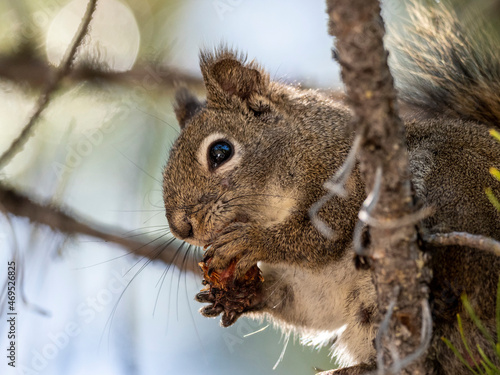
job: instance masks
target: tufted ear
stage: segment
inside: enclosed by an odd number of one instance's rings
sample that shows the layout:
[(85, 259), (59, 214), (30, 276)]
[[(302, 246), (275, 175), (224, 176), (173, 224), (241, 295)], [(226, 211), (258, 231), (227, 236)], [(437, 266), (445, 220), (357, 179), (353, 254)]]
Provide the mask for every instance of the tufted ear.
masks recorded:
[(176, 115), (181, 131), (185, 126), (186, 124), (203, 105), (190, 91), (185, 88), (182, 88), (177, 91), (175, 98), (174, 111)]
[(213, 53), (209, 52), (202, 52), (200, 58), (200, 64), (207, 92), (207, 105), (213, 107), (229, 107), (243, 103), (251, 107), (257, 97), (267, 96), (269, 88), (269, 76), (254, 62), (246, 63), (246, 57), (238, 54), (225, 48), (221, 48)]

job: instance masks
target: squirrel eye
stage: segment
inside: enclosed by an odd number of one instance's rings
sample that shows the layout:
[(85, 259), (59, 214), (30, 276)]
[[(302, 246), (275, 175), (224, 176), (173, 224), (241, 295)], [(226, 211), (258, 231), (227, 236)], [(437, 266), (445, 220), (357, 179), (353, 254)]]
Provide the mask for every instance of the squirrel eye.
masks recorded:
[(208, 149), (208, 159), (209, 165), (211, 169), (215, 169), (230, 159), (233, 155), (233, 147), (231, 143), (227, 141), (223, 140), (218, 140), (211, 144)]

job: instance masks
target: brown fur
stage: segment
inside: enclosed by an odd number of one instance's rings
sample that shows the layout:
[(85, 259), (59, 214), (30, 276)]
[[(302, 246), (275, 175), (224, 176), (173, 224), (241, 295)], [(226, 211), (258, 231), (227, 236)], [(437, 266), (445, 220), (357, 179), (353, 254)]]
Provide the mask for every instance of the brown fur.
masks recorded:
[[(239, 259), (237, 273), (243, 273), (257, 262), (263, 262), (265, 283), (259, 305), (252, 308), (252, 314), (266, 313), (276, 318), (282, 326), (304, 333), (329, 327), (328, 311), (338, 311), (345, 325), (345, 363), (374, 363), (373, 338), (374, 290), (369, 281), (369, 271), (353, 267), (351, 242), (359, 208), (365, 197), (365, 189), (356, 168), (348, 181), (349, 193), (346, 198), (332, 197), (319, 214), (335, 232), (334, 238), (326, 239), (312, 225), (308, 215), (309, 207), (324, 195), (323, 183), (337, 171), (345, 159), (354, 137), (349, 131), (350, 114), (345, 105), (312, 91), (303, 91), (270, 81), (268, 74), (253, 62), (247, 63), (243, 56), (223, 48), (201, 54), (201, 67), (207, 91), (206, 105), (183, 93), (177, 98), (176, 111), (182, 130), (171, 152), (164, 174), (164, 197), (167, 216), (172, 232), (180, 238), (197, 245), (213, 244), (207, 252), (213, 268), (224, 269), (233, 258)], [(491, 166), (500, 166), (500, 145), (488, 133), (488, 125), (496, 126), (500, 117), (499, 92), (458, 81), (458, 89), (444, 99), (440, 93), (433, 97), (424, 89), (410, 106), (421, 114), (409, 116), (405, 123), (408, 152), (416, 196), (422, 205), (434, 207), (434, 214), (420, 223), (425, 233), (461, 231), (492, 237), (500, 241), (500, 215), (485, 197), (484, 188), (489, 187), (500, 197), (500, 184), (492, 179), (488, 171)], [(500, 273), (500, 259), (478, 250), (461, 247), (427, 247), (423, 249), (430, 254), (434, 277), (430, 286), (434, 326), (434, 337), (427, 355), (428, 374), (466, 374), (467, 370), (441, 340), (442, 335), (460, 347), (456, 313), (466, 317), (460, 299), (463, 292), (467, 294), (478, 315), (493, 334), (496, 286)], [(219, 170), (206, 168), (207, 141), (221, 136), (239, 147), (232, 160)], [(429, 86), (445, 92), (455, 80), (454, 71), (439, 72), (444, 80), (437, 81), (431, 53), (421, 69), (426, 70)], [(472, 323), (465, 318), (464, 328), (471, 343), (478, 343), (493, 358), (491, 348)], [(360, 374), (373, 366), (364, 364), (337, 372), (344, 374)], [(338, 295), (323, 292), (322, 287), (339, 287)], [(473, 93), (469, 96), (457, 93), (469, 87)], [(362, 343), (364, 349), (352, 347), (353, 343)], [(438, 116), (435, 112), (444, 107), (448, 108)], [(490, 86), (500, 87), (500, 78)]]

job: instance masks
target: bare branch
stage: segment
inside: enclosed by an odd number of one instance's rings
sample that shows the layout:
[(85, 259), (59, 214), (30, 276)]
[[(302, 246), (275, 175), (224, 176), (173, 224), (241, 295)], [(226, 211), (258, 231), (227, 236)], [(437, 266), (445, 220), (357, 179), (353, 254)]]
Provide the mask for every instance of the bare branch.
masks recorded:
[(186, 264), (180, 256), (176, 256), (177, 251), (180, 247), (172, 245), (171, 236), (166, 240), (159, 244), (155, 244), (155, 238), (148, 241), (141, 241), (125, 237), (117, 233), (124, 233), (114, 228), (107, 228), (101, 225), (89, 225), (76, 218), (78, 215), (70, 215), (64, 212), (69, 210), (55, 207), (49, 204), (42, 204), (36, 203), (31, 199), (21, 194), (17, 193), (14, 189), (8, 188), (0, 184), (0, 210), (14, 215), (20, 217), (27, 217), (31, 222), (45, 225), (56, 231), (71, 235), (79, 234), (90, 236), (120, 245), (137, 255), (144, 256), (153, 260), (160, 260), (167, 264), (173, 264), (181, 270), (199, 274), (200, 270), (192, 264)]
[(58, 81), (68, 73), (76, 56), (76, 53), (88, 31), (89, 26), (93, 15), (97, 7), (97, 0), (89, 0), (86, 11), (83, 17), (80, 25), (70, 45), (65, 54), (58, 70), (58, 76), (56, 76), (56, 80)]
[(0, 168), (5, 165), (18, 153), (31, 135), (34, 126), (41, 114), (47, 106), (51, 97), (59, 87), (61, 81), (69, 72), (79, 46), (87, 33), (90, 22), (97, 5), (97, 0), (89, 0), (86, 11), (78, 30), (72, 42), (68, 48), (62, 61), (60, 66), (50, 80), (39, 98), (34, 112), (18, 137), (12, 143), (0, 158)]
[(500, 256), (500, 242), (488, 237), (462, 232), (451, 232), (449, 233), (440, 233), (429, 235), (424, 237), (425, 241), (431, 244), (441, 246), (465, 246), (477, 249), (491, 253), (497, 256)]
[[(116, 72), (102, 69), (91, 64), (74, 67), (64, 78), (60, 83), (60, 87), (83, 82), (102, 84), (123, 84), (144, 85), (149, 89), (157, 87), (161, 88), (185, 85), (200, 91), (203, 87), (202, 79), (173, 67), (161, 65), (155, 62), (144, 62), (125, 72)], [(23, 84), (35, 89), (42, 87), (54, 76), (56, 69), (44, 60), (33, 55), (31, 51), (23, 51), (15, 56), (0, 55), (0, 77), (18, 84)]]

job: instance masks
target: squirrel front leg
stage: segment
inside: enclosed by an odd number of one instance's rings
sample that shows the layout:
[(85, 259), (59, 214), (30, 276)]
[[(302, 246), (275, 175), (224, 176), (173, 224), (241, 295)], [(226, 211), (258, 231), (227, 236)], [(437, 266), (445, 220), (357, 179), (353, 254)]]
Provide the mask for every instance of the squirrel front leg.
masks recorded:
[[(222, 314), (221, 325), (226, 327), (232, 325), (241, 315), (250, 315), (258, 318), (264, 313), (271, 315), (274, 319), (282, 322), (289, 326), (335, 331), (345, 323), (342, 319), (344, 313), (336, 306), (331, 306), (331, 300), (326, 295), (317, 293), (317, 289), (334, 291), (335, 287), (331, 285), (334, 277), (322, 278), (322, 274), (328, 275), (334, 273), (337, 267), (327, 267), (320, 272), (313, 272), (300, 268), (283, 265), (275, 266), (265, 263), (259, 263), (264, 281), (256, 286), (256, 291), (249, 294), (244, 284), (235, 283), (229, 293), (231, 297), (226, 299), (217, 295), (217, 291), (210, 289), (202, 291), (196, 295), (196, 300), (201, 303), (209, 303), (200, 310), (201, 314), (207, 317), (215, 317)], [(308, 305), (308, 309), (304, 310), (304, 305)], [(332, 337), (336, 336), (332, 332)]]
[(350, 245), (350, 239), (354, 223), (347, 223), (344, 218), (344, 227), (337, 231), (336, 238), (328, 239), (320, 234), (310, 221), (307, 212), (294, 215), (284, 222), (269, 226), (254, 221), (246, 222), (236, 222), (229, 225), (221, 232), (206, 252), (205, 259), (211, 259), (210, 270), (219, 270), (226, 269), (232, 260), (237, 259), (238, 261), (235, 272), (237, 277), (245, 274), (248, 269), (260, 261), (272, 264), (284, 264), (314, 269), (339, 259)]
[[(280, 216), (279, 222), (269, 215), (269, 207), (278, 209), (279, 203), (264, 201), (248, 203), (259, 208), (255, 213), (243, 212), (241, 218), (248, 214), (248, 220), (236, 221), (230, 224), (218, 234), (207, 251), (205, 259), (212, 258), (210, 266), (213, 270), (224, 270), (235, 258), (238, 262), (236, 268), (236, 276), (242, 276), (251, 267), (261, 261), (276, 265), (281, 264), (315, 270), (340, 259), (351, 245), (353, 232), (359, 209), (365, 197), (363, 184), (359, 175), (359, 171), (355, 169), (346, 183), (346, 188), (349, 193), (345, 199), (334, 195), (320, 210), (318, 215), (334, 232), (332, 239), (324, 237), (312, 223), (309, 214), (309, 208), (326, 192), (320, 184), (313, 185), (309, 182), (307, 186), (290, 184), (289, 190), (297, 192), (293, 199), (295, 206), (290, 208), (288, 216)], [(303, 181), (313, 181), (315, 176), (304, 176)]]
[(369, 271), (365, 270), (356, 270), (352, 257), (350, 250), (339, 261), (324, 265), (313, 270), (298, 266), (276, 265), (262, 262), (258, 264), (265, 281), (260, 285), (257, 293), (246, 294), (245, 288), (237, 289), (242, 284), (236, 284), (236, 290), (231, 290), (230, 294), (238, 298), (218, 299), (207, 290), (199, 293), (196, 298), (200, 302), (209, 304), (201, 309), (201, 313), (209, 318), (222, 314), (221, 325), (226, 326), (232, 325), (241, 315), (260, 318), (263, 314), (269, 316), (282, 327), (292, 328), (315, 346), (330, 346), (334, 344), (341, 350), (337, 353), (343, 356), (342, 362), (346, 364), (363, 363), (371, 363), (374, 355), (373, 341), (375, 333), (372, 319), (376, 312), (376, 298)]

